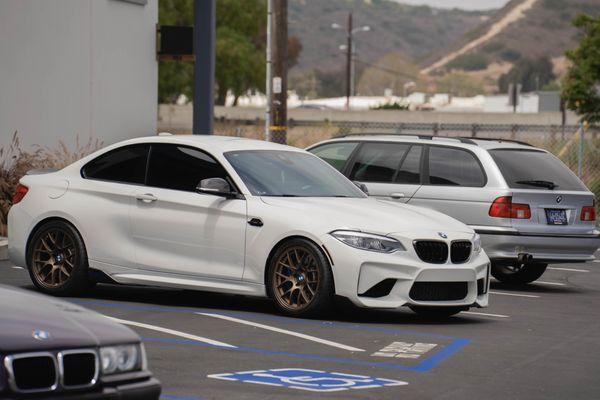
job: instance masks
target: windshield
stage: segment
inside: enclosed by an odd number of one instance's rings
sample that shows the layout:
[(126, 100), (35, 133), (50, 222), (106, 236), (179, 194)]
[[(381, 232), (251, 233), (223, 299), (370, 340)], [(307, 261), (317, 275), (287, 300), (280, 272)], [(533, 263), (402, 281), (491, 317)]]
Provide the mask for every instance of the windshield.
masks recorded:
[(549, 153), (533, 150), (500, 149), (496, 150), (491, 150), (490, 153), (501, 171), (506, 181), (510, 188), (524, 188), (546, 190), (552, 189), (559, 190), (564, 190), (587, 191), (585, 185), (576, 177), (574, 173), (558, 159)]
[(260, 150), (258, 151), (243, 151), (229, 152), (224, 155), (253, 195), (262, 196), (297, 197), (351, 197), (355, 198), (366, 197), (366, 195), (352, 183), (328, 164), (315, 156), (305, 153), (289, 151), (282, 151)]

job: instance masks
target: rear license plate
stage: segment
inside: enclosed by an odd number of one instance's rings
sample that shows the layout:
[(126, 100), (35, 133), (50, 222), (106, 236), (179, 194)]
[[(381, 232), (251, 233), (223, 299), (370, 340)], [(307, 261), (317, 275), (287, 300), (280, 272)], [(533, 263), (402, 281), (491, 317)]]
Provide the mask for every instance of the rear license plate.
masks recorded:
[(567, 225), (568, 223), (567, 219), (566, 210), (554, 209), (546, 209), (545, 212), (546, 210), (547, 223), (550, 225)]

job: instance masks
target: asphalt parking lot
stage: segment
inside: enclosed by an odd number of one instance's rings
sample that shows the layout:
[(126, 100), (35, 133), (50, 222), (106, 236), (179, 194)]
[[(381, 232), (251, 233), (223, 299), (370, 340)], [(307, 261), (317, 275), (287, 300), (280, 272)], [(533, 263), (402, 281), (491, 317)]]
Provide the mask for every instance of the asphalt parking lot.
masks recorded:
[[(460, 314), (446, 321), (433, 321), (418, 317), (409, 311), (391, 312), (361, 310), (345, 306), (324, 320), (293, 319), (279, 316), (267, 301), (242, 297), (162, 289), (101, 285), (84, 298), (67, 299), (129, 324), (144, 339), (151, 369), (163, 384), (164, 399), (183, 400), (214, 399), (306, 399), (318, 397), (337, 399), (462, 399), (468, 398), (507, 399), (599, 399), (600, 392), (600, 263), (560, 265), (548, 270), (539, 282), (525, 287), (512, 287), (493, 281), (489, 308)], [(33, 289), (26, 271), (13, 266), (8, 262), (0, 262), (0, 283)]]

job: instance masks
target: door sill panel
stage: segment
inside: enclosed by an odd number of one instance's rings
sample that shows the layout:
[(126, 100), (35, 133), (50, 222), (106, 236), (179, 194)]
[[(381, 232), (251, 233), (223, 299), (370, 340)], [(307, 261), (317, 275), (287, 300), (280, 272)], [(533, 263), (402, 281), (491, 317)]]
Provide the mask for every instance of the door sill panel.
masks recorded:
[(187, 278), (155, 273), (151, 275), (141, 272), (119, 273), (109, 276), (120, 284), (130, 284), (154, 286), (172, 288), (188, 289), (215, 292), (253, 296), (266, 297), (265, 285), (256, 284), (248, 282), (213, 279), (201, 278)]

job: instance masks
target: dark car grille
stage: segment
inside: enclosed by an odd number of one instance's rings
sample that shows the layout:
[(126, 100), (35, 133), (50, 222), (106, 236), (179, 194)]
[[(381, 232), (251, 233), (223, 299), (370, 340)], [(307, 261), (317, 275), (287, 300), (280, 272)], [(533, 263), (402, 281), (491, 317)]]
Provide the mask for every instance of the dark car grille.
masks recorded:
[(451, 261), (456, 264), (465, 262), (470, 258), (472, 245), (470, 241), (456, 241), (451, 244)]
[(419, 301), (455, 301), (464, 299), (468, 293), (468, 282), (415, 282), (412, 287), (409, 295), (412, 300)]
[(448, 258), (448, 247), (446, 243), (441, 241), (414, 241), (414, 247), (417, 254), (421, 260), (428, 263), (441, 264), (445, 263)]
[(76, 352), (63, 353), (62, 357), (63, 373), (63, 386), (66, 388), (83, 387), (93, 385), (97, 378), (97, 361), (96, 354), (90, 351), (90, 352)]
[(21, 392), (27, 392), (50, 391), (55, 389), (58, 383), (58, 372), (56, 362), (54, 356), (49, 353), (37, 353), (33, 354), (11, 357), (8, 358), (12, 371), (12, 377), (14, 389)]
[(53, 391), (61, 387), (65, 389), (78, 389), (92, 386), (97, 382), (99, 366), (96, 353), (92, 350), (63, 351), (57, 355), (50, 353), (33, 353), (13, 355), (6, 358), (11, 389), (18, 393), (40, 393)]

